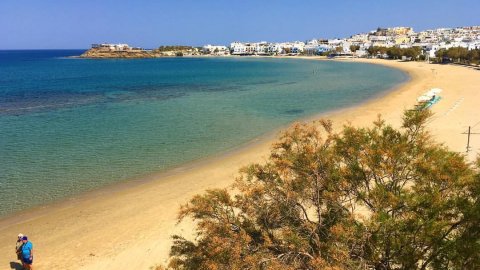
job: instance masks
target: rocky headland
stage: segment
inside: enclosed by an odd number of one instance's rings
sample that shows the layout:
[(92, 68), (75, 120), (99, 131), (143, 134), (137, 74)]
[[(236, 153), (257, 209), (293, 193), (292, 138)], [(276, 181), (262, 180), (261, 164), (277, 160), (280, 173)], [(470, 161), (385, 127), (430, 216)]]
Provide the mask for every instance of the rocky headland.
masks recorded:
[(151, 51), (141, 50), (120, 51), (100, 50), (102, 49), (92, 48), (80, 55), (81, 58), (150, 58), (154, 57)]
[(155, 58), (164, 57), (187, 56), (198, 55), (200, 51), (196, 48), (188, 46), (161, 46), (156, 49), (151, 50), (147, 50), (140, 48), (132, 48), (125, 44), (100, 44), (98, 45), (94, 44), (91, 49), (88, 50), (79, 56), (81, 58), (104, 59), (117, 59), (126, 58), (130, 59), (139, 58)]

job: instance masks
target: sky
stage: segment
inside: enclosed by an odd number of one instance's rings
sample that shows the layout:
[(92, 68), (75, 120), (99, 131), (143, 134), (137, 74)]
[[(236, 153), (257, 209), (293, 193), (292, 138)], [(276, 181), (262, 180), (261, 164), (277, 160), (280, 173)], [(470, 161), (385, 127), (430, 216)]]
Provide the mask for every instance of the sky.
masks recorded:
[(146, 48), (155, 48), (161, 45), (187, 45), (200, 46), (206, 44), (227, 45), (233, 41), (303, 41), (314, 38), (326, 38), (347, 37), (353, 34), (370, 31), (379, 27), (410, 26), (416, 31), (435, 28), (480, 25), (480, 0), (376, 0), (332, 0), (328, 1), (316, 0), (285, 1), (281, 0), (167, 0), (0, 0), (0, 49), (88, 49), (92, 43), (123, 43)]

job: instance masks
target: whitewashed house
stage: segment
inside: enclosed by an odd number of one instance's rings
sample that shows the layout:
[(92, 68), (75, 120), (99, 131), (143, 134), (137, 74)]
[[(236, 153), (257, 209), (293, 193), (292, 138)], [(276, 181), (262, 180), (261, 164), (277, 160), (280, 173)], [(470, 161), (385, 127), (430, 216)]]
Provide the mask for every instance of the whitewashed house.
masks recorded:
[(268, 55), (270, 54), (269, 49), (269, 45), (266, 41), (262, 41), (262, 42), (255, 43), (253, 44), (255, 47), (255, 54), (260, 55)]
[(230, 50), (232, 55), (253, 55), (255, 52), (255, 45), (251, 43), (233, 42), (230, 45)]
[(117, 44), (104, 43), (100, 44), (92, 44), (92, 48), (108, 51), (126, 51), (134, 49), (132, 48), (127, 44)]
[(202, 47), (202, 53), (206, 54), (217, 55), (229, 55), (230, 53), (230, 49), (229, 51), (228, 47), (219, 45), (211, 45), (209, 44)]

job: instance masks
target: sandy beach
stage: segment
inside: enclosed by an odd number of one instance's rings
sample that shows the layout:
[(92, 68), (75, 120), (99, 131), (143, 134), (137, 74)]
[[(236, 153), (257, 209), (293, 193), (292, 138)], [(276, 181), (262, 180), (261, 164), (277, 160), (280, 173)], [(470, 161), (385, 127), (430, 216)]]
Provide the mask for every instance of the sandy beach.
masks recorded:
[[(264, 161), (268, 155), (270, 146), (278, 134), (271, 134), (230, 153), (210, 158), (181, 167), (146, 180), (116, 185), (58, 203), (29, 210), (0, 220), (0, 269), (19, 269), (14, 251), (14, 244), (17, 234), (21, 232), (29, 236), (34, 245), (34, 265), (36, 270), (49, 269), (149, 269), (153, 266), (166, 262), (171, 242), (170, 235), (177, 234), (190, 235), (193, 227), (191, 223), (187, 222), (176, 225), (176, 216), (180, 205), (185, 203), (195, 194), (200, 193), (206, 189), (226, 187), (232, 183), (239, 168), (250, 163)], [(449, 65), (435, 65), (422, 62), (401, 62), (382, 60), (355, 59), (347, 61), (380, 64), (404, 70), (412, 79), (385, 95), (355, 107), (329, 113), (316, 117), (331, 118), (337, 128), (348, 122), (360, 126), (369, 125), (380, 113), (387, 122), (399, 127), (404, 109), (412, 108), (416, 102), (416, 98), (431, 88), (443, 88), (440, 101), (432, 107), (433, 116), (428, 124), (429, 129), (436, 140), (444, 143), (454, 151), (466, 153), (467, 132), (470, 125), (473, 133), (480, 133), (480, 109), (477, 104), (480, 99), (480, 71), (471, 68)], [(471, 151), (466, 155), (473, 161), (480, 149), (480, 135), (472, 135), (470, 141)]]

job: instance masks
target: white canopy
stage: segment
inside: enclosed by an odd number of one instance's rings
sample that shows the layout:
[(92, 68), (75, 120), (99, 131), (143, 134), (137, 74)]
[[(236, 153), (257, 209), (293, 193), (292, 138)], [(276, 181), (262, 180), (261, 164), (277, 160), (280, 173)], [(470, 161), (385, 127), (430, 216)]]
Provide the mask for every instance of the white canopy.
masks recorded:
[(434, 93), (437, 94), (439, 93), (442, 92), (442, 89), (438, 88), (433, 88), (429, 91)]
[(425, 93), (424, 96), (433, 97), (433, 96), (438, 94), (443, 91), (441, 90), (443, 89), (436, 88), (432, 88), (432, 89)]
[(418, 103), (419, 102), (423, 102), (428, 101), (432, 98), (429, 96), (423, 95), (417, 98)]

